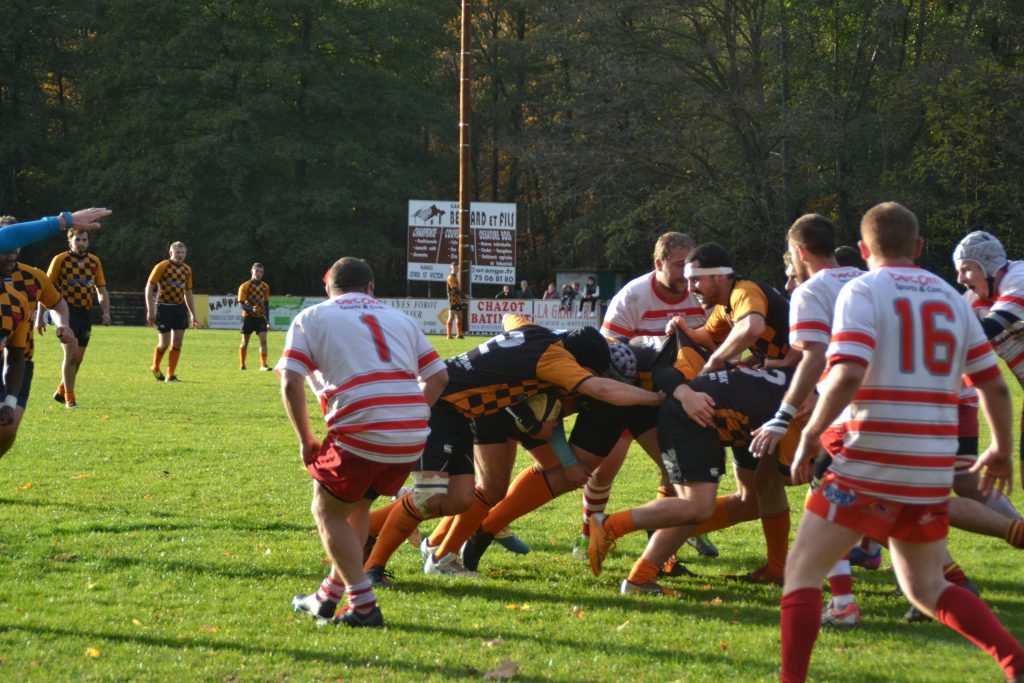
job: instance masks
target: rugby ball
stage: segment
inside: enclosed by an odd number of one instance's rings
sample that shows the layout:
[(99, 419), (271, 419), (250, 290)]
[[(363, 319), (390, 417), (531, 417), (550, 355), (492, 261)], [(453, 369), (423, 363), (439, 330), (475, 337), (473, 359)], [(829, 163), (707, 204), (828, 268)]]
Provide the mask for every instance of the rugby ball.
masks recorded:
[[(527, 399), (526, 404), (533, 414), (537, 421), (542, 423), (559, 417), (561, 410), (561, 402), (556, 393), (550, 392), (541, 392)], [(528, 432), (527, 426), (517, 421), (517, 425), (521, 431)]]

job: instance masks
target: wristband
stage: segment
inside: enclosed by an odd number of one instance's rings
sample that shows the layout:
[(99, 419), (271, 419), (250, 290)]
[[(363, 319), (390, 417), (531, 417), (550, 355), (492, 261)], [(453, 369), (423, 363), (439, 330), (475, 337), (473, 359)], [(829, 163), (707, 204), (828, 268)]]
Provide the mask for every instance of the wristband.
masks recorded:
[(782, 401), (778, 410), (775, 415), (775, 419), (785, 419), (787, 422), (793, 418), (798, 411), (797, 407)]
[(7, 406), (13, 409), (17, 407), (17, 396), (12, 394), (8, 394), (4, 399), (3, 403)]
[(60, 217), (64, 220), (65, 224), (65, 230), (73, 228), (73, 222), (72, 213), (65, 211), (60, 214)]

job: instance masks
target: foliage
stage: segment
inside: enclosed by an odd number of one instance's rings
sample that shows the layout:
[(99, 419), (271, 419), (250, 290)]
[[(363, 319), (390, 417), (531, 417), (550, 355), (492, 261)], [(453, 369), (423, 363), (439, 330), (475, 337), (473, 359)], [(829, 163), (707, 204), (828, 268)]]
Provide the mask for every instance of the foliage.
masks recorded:
[[(474, 4), (473, 45), (472, 188), (476, 199), (520, 203), (520, 277), (546, 281), (557, 268), (645, 270), (654, 237), (670, 228), (728, 245), (744, 271), (776, 278), (784, 230), (797, 215), (814, 210), (836, 219), (846, 244), (857, 239), (859, 215), (877, 200), (901, 199), (919, 214), (928, 242), (924, 264), (948, 270), (949, 250), (966, 230), (980, 225), (997, 232), (1012, 249), (1023, 247), (1021, 182), (1023, 5), (1012, 0), (935, 2), (923, 0), (600, 0), (482, 0)], [(304, 0), (149, 3), (138, 0), (3, 0), (6, 22), (0, 43), (0, 208), (25, 218), (77, 204), (105, 204), (118, 211), (98, 245), (114, 287), (136, 289), (173, 238), (189, 243), (199, 291), (225, 291), (259, 258), (278, 291), (310, 292), (327, 262), (344, 252), (368, 257), (376, 268), (382, 294), (403, 294), (406, 202), (411, 198), (457, 197), (458, 3)]]

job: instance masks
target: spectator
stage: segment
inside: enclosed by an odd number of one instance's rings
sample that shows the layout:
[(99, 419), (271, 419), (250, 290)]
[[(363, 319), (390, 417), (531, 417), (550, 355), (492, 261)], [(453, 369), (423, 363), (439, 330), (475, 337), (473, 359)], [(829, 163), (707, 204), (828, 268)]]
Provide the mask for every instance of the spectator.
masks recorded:
[(520, 299), (535, 299), (536, 297), (534, 291), (530, 288), (527, 280), (522, 280), (520, 283), (520, 287), (515, 294), (515, 298)]
[(495, 299), (509, 299), (514, 298), (514, 296), (509, 285), (503, 285), (502, 291), (498, 293), (495, 297)]
[(555, 300), (559, 298), (555, 286), (555, 282), (549, 282), (549, 283), (541, 298), (545, 300)]
[(572, 312), (574, 302), (576, 298), (576, 292), (570, 284), (566, 283), (562, 288), (561, 293), (560, 310), (567, 312)]
[(597, 301), (600, 295), (599, 288), (595, 276), (588, 276), (586, 284), (583, 288), (581, 302), (581, 310), (586, 311), (588, 317), (593, 316), (596, 308)]

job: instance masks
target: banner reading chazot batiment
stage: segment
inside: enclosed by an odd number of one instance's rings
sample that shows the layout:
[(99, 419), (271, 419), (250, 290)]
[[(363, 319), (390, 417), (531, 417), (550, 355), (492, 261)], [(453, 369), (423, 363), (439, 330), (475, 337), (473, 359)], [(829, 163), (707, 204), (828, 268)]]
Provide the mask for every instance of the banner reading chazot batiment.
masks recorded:
[[(458, 261), (459, 222), (459, 202), (430, 200), (410, 200), (408, 213), (407, 276), (408, 280), (445, 281), (449, 273), (451, 263)], [(517, 207), (515, 203), (496, 203), (474, 202), (470, 204), (471, 250), (470, 280), (475, 284), (515, 284)]]
[[(577, 307), (566, 309), (556, 300), (474, 299), (469, 302), (468, 313), (471, 335), (494, 336), (502, 331), (502, 319), (505, 314), (521, 315), (549, 328), (570, 330), (588, 326), (600, 327), (601, 311), (580, 311)], [(410, 298), (394, 299), (386, 298), (381, 301), (405, 313), (416, 320), (425, 334), (434, 335), (443, 334), (448, 312), (447, 300)], [(243, 314), (234, 295), (212, 296), (208, 298), (208, 326), (214, 329), (240, 329)], [(272, 330), (287, 330), (293, 318), (302, 310), (323, 301), (323, 297), (270, 297), (270, 322)]]

